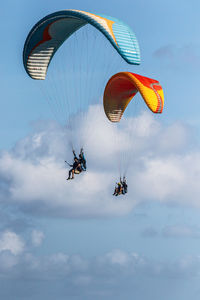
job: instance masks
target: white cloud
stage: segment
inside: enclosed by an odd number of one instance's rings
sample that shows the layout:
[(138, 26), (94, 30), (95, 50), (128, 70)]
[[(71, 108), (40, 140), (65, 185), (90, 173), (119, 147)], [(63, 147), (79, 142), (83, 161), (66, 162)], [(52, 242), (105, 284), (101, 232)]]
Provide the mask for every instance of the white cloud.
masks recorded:
[[(103, 255), (91, 258), (85, 258), (76, 254), (71, 255), (63, 252), (58, 252), (47, 255), (36, 255), (31, 253), (31, 249), (20, 247), (24, 250), (19, 251), (19, 247), (12, 246), (8, 242), (6, 247), (0, 251), (0, 276), (1, 280), (6, 280), (6, 284), (3, 287), (7, 294), (9, 284), (14, 280), (16, 284), (20, 286), (20, 294), (26, 293), (27, 285), (38, 284), (42, 291), (47, 285), (49, 294), (52, 287), (65, 288), (65, 297), (70, 298), (71, 294), (90, 299), (95, 295), (102, 295), (102, 290), (107, 300), (111, 297), (117, 299), (113, 293), (115, 290), (117, 296), (119, 291), (123, 291), (123, 296), (127, 289), (136, 291), (136, 296), (139, 291), (143, 290), (143, 284), (149, 282), (157, 287), (158, 278), (170, 285), (170, 280), (184, 284), (185, 280), (192, 280), (199, 277), (200, 271), (200, 256), (184, 256), (174, 261), (167, 259), (163, 261), (146, 257), (134, 251), (128, 252), (121, 249), (115, 249)], [(5, 232), (2, 234), (1, 241), (14, 240), (16, 246), (16, 235)], [(24, 278), (26, 278), (26, 284), (24, 289)], [(16, 289), (16, 298), (19, 292)], [(22, 240), (18, 235), (17, 240)]]
[(105, 255), (107, 256), (105, 257), (107, 261), (108, 261), (112, 264), (121, 265), (121, 266), (126, 265), (129, 261), (129, 256), (124, 252), (118, 249), (115, 250)]
[(167, 202), (175, 202), (181, 204), (187, 204), (197, 206), (199, 207), (199, 197), (200, 187), (198, 183), (200, 175), (200, 152), (194, 152), (184, 155), (172, 155), (164, 159), (160, 158), (154, 158), (150, 160), (145, 159), (145, 164), (146, 168), (145, 172), (140, 172), (138, 175), (138, 186), (141, 188), (143, 181), (145, 184), (145, 190), (143, 193), (139, 191), (143, 195), (144, 199), (157, 200)]
[[(33, 133), (20, 141), (16, 145), (12, 150), (2, 152), (0, 158), (0, 178), (1, 202), (16, 204), (20, 208), (34, 214), (62, 217), (102, 217), (114, 215), (122, 215), (128, 213), (141, 201), (155, 201), (185, 203), (191, 205), (199, 206), (199, 199), (200, 187), (198, 183), (200, 179), (200, 149), (192, 150), (190, 146), (191, 137), (189, 128), (181, 123), (177, 123), (165, 126), (151, 114), (146, 112), (139, 115), (135, 118), (128, 118), (117, 127), (108, 122), (99, 106), (94, 106), (89, 109), (86, 119), (80, 121), (79, 128), (74, 129), (73, 134), (76, 140), (77, 134), (86, 140), (85, 149), (88, 171), (76, 176), (73, 181), (66, 181), (68, 169), (64, 164), (64, 160), (72, 161), (72, 153), (66, 142), (68, 135), (68, 130), (61, 128), (54, 122), (40, 122), (36, 124)], [(119, 172), (119, 162), (129, 167), (127, 178), (129, 186), (129, 192), (126, 196), (116, 197), (112, 196), (115, 181), (118, 180)], [(75, 148), (78, 152), (78, 143)]]
[(120, 249), (116, 249), (95, 258), (85, 259), (78, 255), (69, 255), (65, 253), (55, 253), (51, 255), (41, 256), (35, 256), (27, 251), (22, 255), (17, 257), (8, 252), (4, 252), (0, 253), (0, 268), (3, 273), (6, 272), (8, 278), (13, 278), (13, 276), (21, 276), (25, 273), (28, 278), (36, 278), (39, 280), (42, 278), (48, 280), (64, 279), (81, 286), (84, 285), (93, 284), (105, 280), (116, 284), (122, 279), (128, 276), (132, 280), (138, 276), (147, 277), (160, 277), (165, 278), (169, 277), (176, 278), (185, 278), (189, 276), (197, 276), (200, 271), (200, 260), (198, 256), (186, 256), (174, 261), (162, 261), (150, 259), (135, 252), (127, 252)]
[(2, 233), (1, 232), (0, 239), (0, 253), (4, 251), (10, 251), (12, 254), (17, 255), (21, 254), (24, 250), (25, 244), (21, 237), (16, 234), (16, 233), (10, 231), (6, 231)]

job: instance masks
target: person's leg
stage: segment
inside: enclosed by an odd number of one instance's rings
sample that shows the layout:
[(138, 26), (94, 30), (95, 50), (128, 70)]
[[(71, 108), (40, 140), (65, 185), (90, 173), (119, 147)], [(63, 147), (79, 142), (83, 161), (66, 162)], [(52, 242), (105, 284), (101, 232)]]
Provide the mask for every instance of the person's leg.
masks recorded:
[(86, 166), (86, 162), (84, 162), (83, 165), (85, 172), (87, 168)]
[(76, 172), (77, 170), (77, 174), (81, 173), (82, 171), (81, 165), (80, 167), (77, 167)]
[(70, 169), (69, 172), (67, 180), (71, 179), (71, 174), (73, 169)]

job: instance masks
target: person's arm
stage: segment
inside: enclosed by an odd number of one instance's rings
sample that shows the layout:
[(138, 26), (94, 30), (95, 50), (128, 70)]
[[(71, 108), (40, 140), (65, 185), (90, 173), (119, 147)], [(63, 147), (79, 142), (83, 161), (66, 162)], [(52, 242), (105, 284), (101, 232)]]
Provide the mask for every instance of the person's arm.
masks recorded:
[(75, 151), (76, 150), (71, 151), (73, 152), (74, 158), (74, 159), (77, 158)]
[(84, 153), (82, 148), (80, 152), (80, 153), (84, 161), (86, 161), (85, 158)]
[(69, 164), (66, 160), (65, 163), (66, 163), (71, 167), (74, 165)]

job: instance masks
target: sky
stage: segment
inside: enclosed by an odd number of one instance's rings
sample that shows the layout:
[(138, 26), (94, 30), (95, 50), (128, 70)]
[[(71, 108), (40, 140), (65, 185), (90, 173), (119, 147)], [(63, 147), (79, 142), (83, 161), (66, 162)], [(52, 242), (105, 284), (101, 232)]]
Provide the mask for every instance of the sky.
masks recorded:
[[(199, 201), (200, 187), (200, 165), (199, 78), (200, 56), (199, 17), (200, 3), (196, 0), (186, 1), (108, 0), (96, 1), (8, 0), (1, 3), (0, 32), (2, 39), (0, 62), (1, 67), (0, 78), (1, 85), (0, 138), (0, 299), (61, 300), (67, 299), (74, 300), (127, 300), (131, 299), (144, 300), (200, 300), (199, 281), (200, 277), (200, 205)], [(142, 62), (140, 66), (129, 66), (121, 61), (110, 47), (100, 48), (101, 55), (97, 61), (92, 50), (89, 54), (91, 62), (96, 59), (96, 77), (90, 77), (90, 89), (86, 88), (76, 98), (94, 97), (93, 105), (84, 106), (85, 117), (81, 118), (77, 112), (71, 119), (76, 125), (70, 130), (63, 126), (52, 112), (36, 82), (27, 76), (23, 66), (22, 55), (25, 40), (33, 25), (44, 16), (56, 11), (73, 8), (113, 16), (127, 23), (136, 34), (140, 45)], [(134, 105), (130, 108), (121, 126), (113, 126), (106, 120), (102, 105), (102, 90), (95, 89), (102, 74), (102, 59), (106, 61), (105, 51), (112, 60), (108, 74), (117, 71), (130, 71), (159, 80), (164, 90), (165, 102), (163, 114), (158, 117), (147, 111), (138, 95), (139, 110), (134, 115)], [(77, 175), (73, 181), (66, 181), (68, 168), (63, 161), (71, 161), (73, 157), (67, 141), (73, 136), (75, 141), (80, 134), (86, 140), (85, 151), (88, 167), (84, 174)], [(112, 197), (115, 183), (119, 175), (117, 164), (120, 159), (128, 161), (129, 167), (127, 175), (128, 195), (121, 197)], [(53, 87), (50, 80), (46, 87)], [(56, 56), (52, 66), (57, 65)]]

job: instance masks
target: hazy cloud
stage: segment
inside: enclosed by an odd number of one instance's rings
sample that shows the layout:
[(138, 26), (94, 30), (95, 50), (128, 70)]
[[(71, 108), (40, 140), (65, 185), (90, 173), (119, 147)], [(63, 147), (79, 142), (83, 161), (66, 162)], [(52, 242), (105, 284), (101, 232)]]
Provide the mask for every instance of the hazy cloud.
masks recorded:
[(148, 227), (144, 229), (141, 233), (141, 234), (143, 237), (152, 238), (157, 236), (158, 235), (158, 231), (152, 227)]
[(33, 230), (32, 233), (32, 242), (33, 246), (37, 247), (40, 246), (44, 238), (44, 233), (41, 231), (37, 230)]
[(181, 238), (200, 238), (200, 228), (184, 225), (176, 225), (172, 226), (168, 226), (164, 228), (163, 227), (162, 234), (164, 237)]
[(170, 44), (161, 47), (154, 52), (153, 56), (158, 59), (167, 62), (170, 66), (174, 68), (183, 66), (185, 69), (185, 65), (190, 66), (195, 66), (200, 63), (199, 46), (194, 44), (188, 44), (180, 46), (172, 45), (174, 44)]

